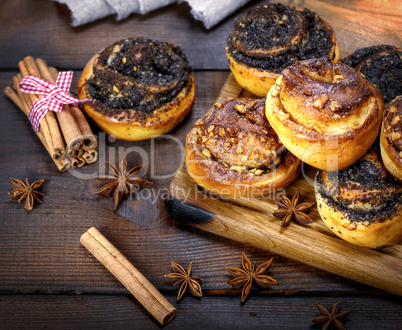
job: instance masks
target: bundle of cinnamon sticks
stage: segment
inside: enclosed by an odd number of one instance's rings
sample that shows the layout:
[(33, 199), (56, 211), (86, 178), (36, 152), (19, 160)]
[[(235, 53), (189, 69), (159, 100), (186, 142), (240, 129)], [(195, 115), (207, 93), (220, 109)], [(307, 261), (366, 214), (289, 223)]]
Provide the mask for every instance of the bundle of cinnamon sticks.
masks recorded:
[[(84, 115), (80, 109), (74, 106), (64, 104), (62, 112), (56, 113), (50, 110), (41, 121), (38, 136), (42, 143), (45, 147), (55, 164), (60, 171), (66, 171), (70, 166), (77, 167), (81, 167), (87, 164), (96, 162), (98, 154), (96, 150), (97, 145), (97, 141)], [(29, 56), (17, 64), (21, 73), (12, 78), (14, 83), (13, 87), (7, 86), (4, 90), (5, 95), (9, 97), (27, 116), (30, 110), (32, 105), (42, 95), (28, 94), (21, 92), (18, 86), (22, 79), (28, 75), (34, 75), (55, 84), (58, 74), (57, 69), (47, 66), (46, 62), (40, 58), (36, 60)]]

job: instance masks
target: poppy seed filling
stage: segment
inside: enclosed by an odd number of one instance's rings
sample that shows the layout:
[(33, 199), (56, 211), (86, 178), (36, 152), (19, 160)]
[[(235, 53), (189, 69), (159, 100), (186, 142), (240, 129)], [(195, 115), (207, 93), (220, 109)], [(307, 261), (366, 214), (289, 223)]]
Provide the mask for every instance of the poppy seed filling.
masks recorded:
[[(271, 5), (259, 7), (249, 11), (247, 15), (236, 20), (234, 28), (227, 41), (228, 53), (238, 61), (252, 67), (263, 69), (278, 73), (296, 61), (329, 56), (333, 59), (336, 53), (332, 51), (334, 47), (334, 42), (332, 38), (333, 32), (331, 28), (327, 28), (322, 19), (318, 17), (315, 13), (307, 9), (299, 11), (289, 6), (278, 4), (271, 4)], [(257, 56), (251, 56), (247, 50), (263, 49)], [(278, 49), (273, 52), (270, 49)], [(295, 36), (300, 33), (299, 37)]]

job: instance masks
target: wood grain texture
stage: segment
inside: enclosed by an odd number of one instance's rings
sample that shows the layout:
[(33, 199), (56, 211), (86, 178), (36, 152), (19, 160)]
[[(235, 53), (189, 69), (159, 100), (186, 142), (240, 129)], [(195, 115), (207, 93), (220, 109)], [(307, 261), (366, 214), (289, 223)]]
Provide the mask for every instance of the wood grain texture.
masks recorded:
[[(199, 299), (186, 295), (180, 303), (175, 302), (175, 296), (167, 296), (168, 300), (177, 308), (177, 316), (162, 329), (301, 329), (321, 329), (310, 322), (312, 318), (319, 315), (316, 305), (318, 301), (325, 307), (329, 308), (338, 301), (342, 311), (353, 310), (346, 320), (345, 324), (348, 329), (366, 329), (370, 330), (387, 329), (397, 329), (400, 321), (400, 304), (395, 297), (294, 297), (291, 301), (286, 297), (267, 297), (255, 296), (244, 304), (240, 304), (240, 298), (231, 296), (203, 297)], [(43, 328), (60, 329), (83, 328), (120, 329), (124, 328), (145, 329), (161, 329), (157, 322), (148, 316), (147, 312), (142, 307), (133, 297), (124, 295), (113, 296), (89, 295), (66, 296), (60, 295), (28, 295), (24, 296), (8, 295), (0, 297), (0, 318), (2, 322), (2, 327), (9, 329), (30, 329)]]
[[(186, 4), (174, 5), (154, 11), (146, 16), (132, 15), (121, 21), (116, 21), (112, 16), (83, 26), (74, 28), (68, 26), (70, 22), (69, 12), (66, 7), (47, 0), (4, 0), (1, 6), (0, 31), (8, 31), (2, 35), (1, 46), (7, 50), (1, 57), (2, 68), (16, 68), (16, 61), (28, 55), (54, 60), (51, 65), (62, 68), (82, 69), (93, 54), (116, 41), (128, 37), (143, 36), (160, 40), (173, 42), (181, 46), (194, 69), (229, 69), (225, 53), (226, 40), (233, 27), (234, 19), (246, 13), (248, 9), (267, 3), (266, 1), (254, 0), (227, 18), (211, 31), (206, 31), (200, 22), (193, 19)], [(376, 2), (372, 0), (336, 1), (293, 0), (276, 1), (286, 3), (295, 3), (315, 11), (331, 24), (336, 34), (342, 56), (359, 48), (379, 44), (390, 44), (402, 47), (402, 34), (401, 23), (402, 3), (398, 0)], [(205, 49), (210, 49), (207, 56), (205, 56)]]

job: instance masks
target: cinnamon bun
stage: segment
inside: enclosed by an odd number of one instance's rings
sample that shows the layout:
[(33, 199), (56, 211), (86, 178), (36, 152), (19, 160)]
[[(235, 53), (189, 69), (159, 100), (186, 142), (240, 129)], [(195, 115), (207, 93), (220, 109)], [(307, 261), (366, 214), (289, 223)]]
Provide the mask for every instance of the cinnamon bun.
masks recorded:
[(377, 248), (397, 243), (402, 240), (402, 183), (388, 173), (381, 160), (378, 148), (371, 148), (365, 156), (349, 168), (336, 172), (318, 171), (315, 180), (315, 191), (318, 211), (325, 224), (339, 237), (353, 244), (371, 248)]
[(380, 138), (381, 155), (385, 166), (393, 176), (402, 181), (402, 94), (389, 103), (384, 112)]
[(229, 99), (222, 104), (215, 104), (204, 117), (196, 122), (193, 129), (187, 134), (185, 151), (187, 169), (189, 174), (196, 183), (207, 191), (215, 195), (238, 197), (255, 197), (270, 193), (291, 183), (300, 174), (301, 162), (283, 147), (276, 134), (270, 126), (265, 116), (265, 99), (237, 98), (239, 99)]
[(227, 42), (226, 52), (231, 70), (239, 85), (259, 97), (265, 97), (282, 70), (296, 61), (327, 56), (335, 61), (339, 58), (339, 53), (334, 32), (330, 25), (314, 12), (298, 6), (281, 4), (277, 3), (258, 7), (251, 10), (243, 17), (237, 19)]
[(339, 61), (354, 68), (359, 72), (364, 75), (366, 79), (380, 89), (383, 95), (384, 103), (388, 103), (396, 97), (402, 94), (402, 49), (398, 47), (389, 45), (378, 45), (359, 49), (351, 54), (344, 57)]
[(286, 148), (296, 156), (308, 164), (319, 169), (330, 171), (343, 169), (351, 165), (364, 155), (376, 138), (380, 128), (383, 111), (383, 103), (381, 92), (353, 69), (341, 63), (332, 63), (328, 57), (297, 62), (284, 70), (268, 94), (266, 102), (266, 115), (271, 125)]
[(79, 82), (78, 91), (79, 98), (89, 98), (95, 100), (91, 102), (84, 102), (83, 110), (108, 134), (113, 135), (118, 139), (138, 141), (169, 132), (190, 112), (195, 96), (195, 86), (191, 68), (185, 56), (180, 48), (171, 44), (143, 38), (133, 38), (119, 41), (101, 51), (93, 56), (84, 69)]

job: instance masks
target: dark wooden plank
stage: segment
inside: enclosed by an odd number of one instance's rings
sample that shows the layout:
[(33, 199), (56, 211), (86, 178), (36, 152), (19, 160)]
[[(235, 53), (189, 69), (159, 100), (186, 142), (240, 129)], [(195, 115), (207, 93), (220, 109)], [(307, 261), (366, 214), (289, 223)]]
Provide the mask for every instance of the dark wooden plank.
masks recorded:
[[(284, 297), (264, 297), (256, 296), (252, 297), (244, 304), (234, 297), (203, 297), (199, 299), (186, 295), (181, 302), (177, 303), (174, 296), (167, 296), (168, 300), (177, 308), (177, 315), (172, 321), (163, 327), (163, 329), (302, 329), (321, 329), (311, 322), (312, 318), (319, 315), (316, 306), (317, 300), (325, 307), (329, 308), (337, 301), (342, 311), (353, 310), (346, 320), (345, 324), (348, 329), (399, 329), (402, 321), (401, 305), (395, 297), (351, 297), (347, 296), (333, 297), (299, 297), (291, 299)], [(39, 328), (48, 327), (52, 329), (88, 328), (114, 329), (118, 328), (155, 329), (161, 328), (133, 297), (126, 295), (111, 296), (87, 295), (7, 295), (0, 297), (0, 318), (4, 329)]]
[[(0, 156), (0, 201), (3, 209), (0, 225), (0, 292), (66, 292), (70, 291), (89, 292), (128, 292), (79, 244), (79, 236), (92, 226), (96, 226), (157, 287), (169, 291), (176, 290), (163, 278), (163, 274), (170, 272), (170, 260), (186, 265), (193, 260), (195, 273), (204, 278), (203, 288), (221, 293), (231, 288), (225, 283), (229, 278), (225, 268), (229, 266), (240, 266), (241, 251), (246, 252), (252, 260), (261, 263), (273, 256), (269, 253), (178, 224), (169, 217), (165, 209), (162, 199), (166, 194), (168, 184), (181, 161), (183, 154), (181, 145), (196, 119), (202, 116), (212, 104), (228, 74), (227, 72), (196, 72), (197, 96), (195, 105), (188, 119), (170, 134), (171, 139), (164, 137), (154, 140), (154, 148), (151, 141), (133, 143), (121, 141), (110, 142), (105, 138), (99, 150), (101, 159), (109, 159), (119, 151), (134, 150), (129, 155), (130, 164), (141, 164), (141, 158), (134, 151), (139, 148), (150, 158), (147, 178), (154, 181), (150, 196), (146, 191), (137, 198), (124, 201), (116, 214), (112, 210), (112, 200), (91, 195), (101, 186), (95, 179), (83, 179), (72, 173), (59, 173), (30, 127), (28, 121), (18, 109), (4, 97), (0, 97), (0, 107), (6, 119), (0, 122), (0, 138), (2, 142)], [(371, 288), (281, 257), (276, 257), (272, 274), (281, 284), (273, 289), (277, 293), (342, 291), (340, 292), (371, 291)], [(32, 180), (45, 178), (43, 203), (29, 212), (8, 197), (7, 192), (11, 190), (10, 177), (23, 179), (27, 176)], [(78, 172), (92, 178), (101, 168), (101, 162), (85, 167)], [(10, 82), (14, 72), (2, 72), (0, 76), (0, 83), (3, 87)], [(75, 75), (74, 90), (80, 72)]]
[[(0, 29), (3, 33), (1, 42), (3, 51), (0, 56), (0, 68), (16, 68), (17, 61), (28, 55), (51, 60), (53, 65), (64, 68), (81, 69), (94, 53), (116, 41), (128, 37), (143, 36), (176, 43), (182, 47), (194, 69), (228, 69), (225, 51), (226, 40), (233, 26), (234, 18), (243, 15), (248, 9), (267, 2), (258, 0), (251, 2), (226, 19), (211, 31), (205, 30), (200, 23), (193, 19), (186, 4), (174, 5), (155, 11), (144, 16), (134, 15), (118, 23), (112, 16), (84, 26), (75, 28), (70, 27), (70, 14), (67, 8), (47, 0), (30, 1), (26, 0), (15, 1), (11, 0), (4, 0), (0, 8)], [(332, 25), (336, 33), (341, 53), (343, 55), (362, 47), (378, 44), (390, 44), (402, 46), (402, 32), (401, 23), (402, 3), (397, 0), (378, 3), (373, 0), (339, 1), (324, 2), (311, 0), (305, 0), (297, 3), (317, 12)], [(294, 1), (284, 0), (281, 3), (294, 3)]]

